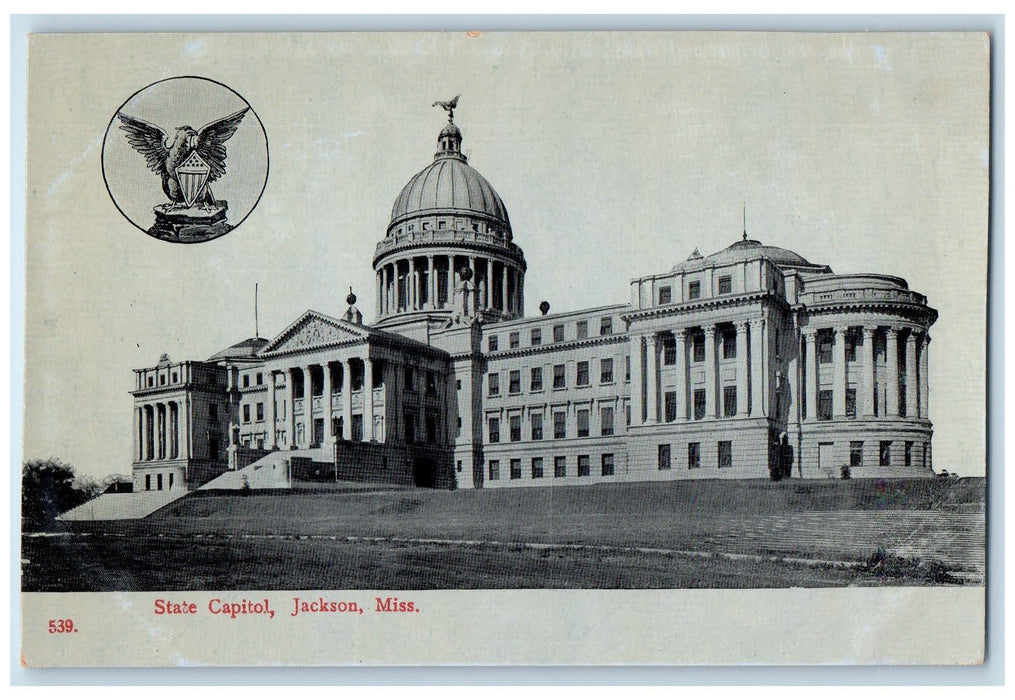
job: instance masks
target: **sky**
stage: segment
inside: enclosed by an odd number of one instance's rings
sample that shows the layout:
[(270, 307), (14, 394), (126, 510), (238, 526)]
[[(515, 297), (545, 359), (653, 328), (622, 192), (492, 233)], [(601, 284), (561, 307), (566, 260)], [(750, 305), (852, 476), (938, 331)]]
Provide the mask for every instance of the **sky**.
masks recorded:
[[(155, 365), (162, 352), (176, 360), (201, 359), (254, 334), (254, 283), (258, 283), (260, 335), (272, 338), (308, 308), (339, 316), (351, 286), (368, 321), (375, 316), (372, 259), (402, 185), (431, 161), (446, 114), (431, 103), (462, 94), (455, 116), (470, 163), (491, 182), (508, 207), (515, 239), (527, 256), (526, 312), (534, 315), (545, 298), (556, 312), (628, 301), (628, 280), (669, 269), (697, 248), (706, 256), (740, 238), (745, 210), (749, 237), (793, 250), (840, 273), (869, 272), (902, 276), (941, 313), (932, 330), (930, 400), (935, 468), (970, 475), (984, 474), (989, 73), (986, 35), (876, 34), (652, 33), (529, 34), (77, 35), (33, 36), (29, 54), (24, 457), (58, 457), (94, 477), (131, 471), (133, 368)], [(265, 193), (243, 224), (222, 238), (196, 245), (175, 245), (147, 237), (122, 216), (107, 194), (101, 167), (102, 139), (116, 110), (136, 91), (160, 79), (188, 74), (225, 83), (252, 106), (267, 135), (270, 164)]]

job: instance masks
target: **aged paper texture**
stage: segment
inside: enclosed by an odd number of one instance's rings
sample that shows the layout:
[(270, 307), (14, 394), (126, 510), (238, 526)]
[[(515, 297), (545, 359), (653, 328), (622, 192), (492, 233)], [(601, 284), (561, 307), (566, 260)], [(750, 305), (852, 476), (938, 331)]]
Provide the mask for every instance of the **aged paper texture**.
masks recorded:
[(33, 35), (28, 78), (24, 467), (21, 557), (23, 662), (30, 666), (549, 664), (973, 664), (983, 661), (985, 556), (985, 323), (989, 170), (989, 37), (978, 33), (475, 33)]

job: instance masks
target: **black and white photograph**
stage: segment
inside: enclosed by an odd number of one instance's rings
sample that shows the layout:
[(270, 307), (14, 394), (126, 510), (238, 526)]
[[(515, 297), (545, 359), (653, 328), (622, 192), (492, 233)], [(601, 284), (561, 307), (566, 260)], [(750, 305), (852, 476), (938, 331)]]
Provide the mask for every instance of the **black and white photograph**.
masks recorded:
[[(990, 37), (983, 33), (509, 32), (505, 33), (32, 35), (28, 52), (25, 367), (20, 556), (24, 655), (29, 666), (235, 664), (256, 635), (261, 664), (514, 663), (976, 663), (983, 660), (986, 563), (986, 306), (989, 174)], [(739, 633), (738, 614), (806, 619), (792, 643), (754, 638), (750, 652), (721, 641)], [(711, 620), (685, 640), (657, 641), (638, 632)], [(602, 605), (631, 607), (628, 620), (596, 620)], [(330, 634), (356, 638), (352, 648), (314, 644)], [(536, 651), (523, 625), (542, 631), (549, 648)], [(848, 644), (835, 625), (857, 626)]]

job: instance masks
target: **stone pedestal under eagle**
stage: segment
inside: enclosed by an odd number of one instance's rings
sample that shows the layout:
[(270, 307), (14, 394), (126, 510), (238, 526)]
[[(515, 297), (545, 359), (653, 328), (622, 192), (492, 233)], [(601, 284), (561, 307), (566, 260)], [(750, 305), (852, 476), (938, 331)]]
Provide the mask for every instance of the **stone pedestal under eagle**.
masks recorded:
[(197, 130), (188, 125), (179, 127), (172, 137), (161, 127), (118, 111), (117, 116), (121, 122), (120, 129), (126, 132), (128, 143), (145, 158), (148, 168), (161, 177), (163, 190), (170, 201), (170, 209), (190, 208), (197, 204), (202, 207), (213, 208), (218, 205), (209, 185), (225, 173), (226, 150), (225, 143), (236, 132), (249, 106), (228, 116), (210, 123)]

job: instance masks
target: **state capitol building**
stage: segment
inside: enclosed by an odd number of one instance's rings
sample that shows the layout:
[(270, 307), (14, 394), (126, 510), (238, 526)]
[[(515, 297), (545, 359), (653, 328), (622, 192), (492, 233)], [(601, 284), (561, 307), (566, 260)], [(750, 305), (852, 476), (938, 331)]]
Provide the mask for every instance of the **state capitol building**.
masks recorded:
[(938, 313), (901, 278), (877, 274), (840, 274), (787, 250), (744, 237), (709, 255), (694, 254), (674, 267), (630, 281), (630, 298), (610, 306), (560, 313), (524, 317), (526, 258), (514, 238), (506, 206), (488, 181), (467, 163), (459, 128), (450, 119), (439, 135), (434, 161), (410, 179), (395, 200), (389, 225), (374, 254), (376, 320), (367, 326), (352, 294), (341, 319), (309, 310), (271, 339), (249, 338), (202, 361), (173, 362), (166, 356), (154, 367), (134, 370), (134, 491), (209, 488), (289, 488), (298, 483), (352, 479), (442, 488), (490, 488), (630, 481), (725, 478), (831, 478), (893, 476), (931, 476), (931, 426), (928, 411), (928, 331)]

